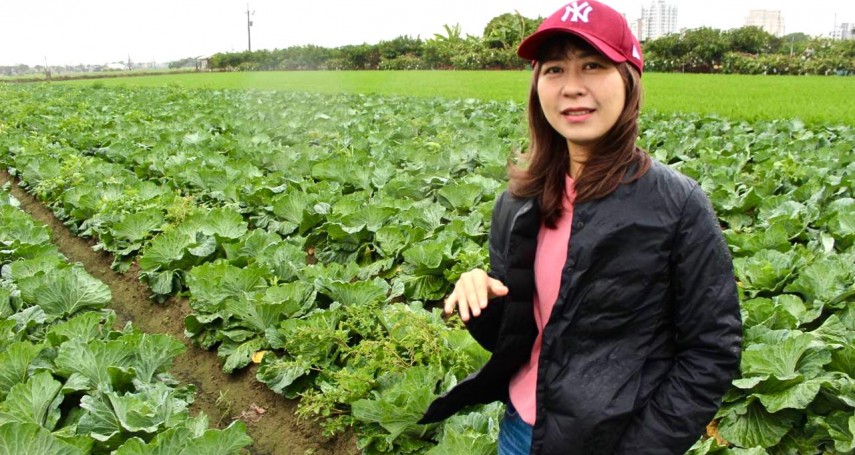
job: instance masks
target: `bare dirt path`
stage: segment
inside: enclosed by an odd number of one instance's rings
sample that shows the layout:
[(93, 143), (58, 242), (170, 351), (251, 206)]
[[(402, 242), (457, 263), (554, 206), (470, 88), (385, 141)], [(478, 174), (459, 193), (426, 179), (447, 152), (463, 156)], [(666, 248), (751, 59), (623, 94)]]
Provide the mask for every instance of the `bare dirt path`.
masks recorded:
[(294, 415), (297, 401), (287, 399), (273, 392), (255, 379), (255, 366), (250, 367), (237, 374), (229, 375), (222, 373), (216, 354), (193, 346), (184, 336), (184, 318), (190, 311), (186, 301), (172, 298), (161, 305), (150, 299), (151, 293), (148, 287), (142, 284), (133, 270), (123, 275), (115, 272), (109, 267), (113, 259), (108, 253), (92, 251), (91, 241), (75, 236), (50, 210), (18, 186), (17, 181), (5, 170), (0, 170), (0, 185), (12, 182), (10, 191), (21, 203), (21, 208), (51, 229), (53, 242), (71, 262), (80, 262), (91, 275), (101, 280), (111, 288), (113, 298), (111, 308), (117, 313), (119, 327), (130, 321), (138, 328), (149, 333), (167, 333), (182, 341), (187, 347), (186, 353), (177, 358), (171, 371), (174, 376), (183, 382), (193, 384), (197, 387), (196, 400), (191, 409), (208, 414), (211, 424), (222, 428), (237, 418), (246, 422), (249, 434), (255, 440), (248, 452), (257, 455), (320, 455), (359, 454), (352, 437), (325, 438), (317, 424), (300, 420)]

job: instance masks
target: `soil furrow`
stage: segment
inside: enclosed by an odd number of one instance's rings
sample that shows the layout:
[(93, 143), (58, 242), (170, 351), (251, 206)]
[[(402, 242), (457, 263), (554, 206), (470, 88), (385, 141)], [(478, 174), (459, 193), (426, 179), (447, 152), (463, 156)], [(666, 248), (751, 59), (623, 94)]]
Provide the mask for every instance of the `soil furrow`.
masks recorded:
[(105, 252), (92, 250), (93, 241), (77, 237), (46, 207), (34, 197), (19, 187), (17, 180), (5, 170), (0, 170), (0, 185), (12, 182), (10, 191), (21, 203), (21, 208), (51, 229), (53, 242), (70, 261), (81, 263), (89, 273), (109, 286), (112, 292), (112, 309), (117, 313), (119, 327), (129, 321), (145, 332), (170, 334), (183, 342), (188, 350), (175, 361), (170, 373), (183, 382), (193, 384), (197, 387), (196, 400), (192, 407), (195, 412), (203, 412), (208, 415), (212, 425), (223, 427), (237, 418), (246, 422), (249, 434), (254, 441), (249, 453), (260, 455), (358, 454), (352, 435), (330, 439), (325, 438), (317, 424), (297, 419), (294, 413), (297, 403), (273, 392), (255, 379), (255, 365), (251, 366), (236, 374), (228, 375), (222, 373), (216, 354), (193, 346), (184, 335), (184, 317), (191, 312), (185, 300), (172, 298), (160, 305), (152, 300), (150, 289), (138, 280), (138, 275), (133, 270), (125, 274), (118, 274), (110, 268), (112, 256)]

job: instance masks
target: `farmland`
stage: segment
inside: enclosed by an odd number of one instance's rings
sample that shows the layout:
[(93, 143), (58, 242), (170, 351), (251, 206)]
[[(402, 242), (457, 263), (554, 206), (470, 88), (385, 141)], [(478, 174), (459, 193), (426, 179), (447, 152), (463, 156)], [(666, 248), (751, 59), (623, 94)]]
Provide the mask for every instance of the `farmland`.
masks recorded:
[[(319, 417), (328, 434), (354, 430), (357, 446), (366, 453), (493, 453), (501, 407), (494, 404), (465, 412), (439, 425), (420, 426), (415, 423), (429, 401), (482, 364), (486, 357), (455, 318), (444, 319), (436, 305), (462, 271), (486, 264), (486, 241), (493, 199), (504, 186), (506, 160), (526, 144), (523, 107), (514, 96), (494, 100), (378, 95), (218, 89), (210, 80), (244, 75), (175, 76), (176, 85), (142, 88), (135, 82), (0, 86), (0, 164), (72, 231), (111, 256), (114, 270), (140, 279), (165, 305), (188, 305), (183, 331), (199, 347), (216, 351), (225, 375), (247, 370), (257, 360), (256, 379), (278, 394), (299, 399), (298, 416)], [(717, 418), (717, 434), (737, 448), (764, 448), (776, 453), (849, 453), (855, 448), (855, 286), (855, 174), (855, 130), (833, 118), (759, 120), (765, 116), (737, 120), (662, 110), (643, 115), (640, 144), (657, 158), (699, 181), (712, 200), (734, 257), (746, 331), (741, 377), (735, 381)], [(699, 442), (693, 453), (722, 453), (712, 438)], [(211, 89), (199, 90), (179, 85), (183, 79)], [(408, 81), (401, 89), (423, 90), (425, 86)], [(355, 84), (351, 90), (373, 92)]]
[[(689, 112), (718, 115), (730, 119), (751, 121), (798, 118), (810, 125), (839, 124), (855, 124), (855, 104), (845, 102), (855, 91), (855, 77), (793, 76), (754, 76), (698, 74), (648, 73), (643, 76), (645, 91), (645, 111), (669, 114)], [(106, 79), (96, 82), (84, 80), (64, 82), (73, 85), (89, 85), (158, 87), (173, 85), (189, 88), (279, 90), (334, 94), (339, 93), (458, 98), (522, 102), (526, 99), (529, 76), (528, 71), (296, 71), (283, 72), (210, 73)]]
[(77, 265), (69, 264), (52, 242), (49, 229), (18, 208), (20, 203), (3, 188), (0, 192), (0, 235), (2, 270), (0, 281), (0, 422), (0, 454), (34, 453), (81, 454), (114, 450), (117, 454), (188, 451), (202, 453), (229, 453), (250, 445), (243, 422), (235, 422), (223, 431), (208, 428), (208, 416), (189, 417), (188, 408), (194, 400), (195, 386), (180, 383), (169, 373), (172, 363), (185, 349), (181, 342), (167, 335), (142, 333), (129, 323), (119, 330), (111, 330), (117, 314), (108, 308), (112, 298), (110, 288)]

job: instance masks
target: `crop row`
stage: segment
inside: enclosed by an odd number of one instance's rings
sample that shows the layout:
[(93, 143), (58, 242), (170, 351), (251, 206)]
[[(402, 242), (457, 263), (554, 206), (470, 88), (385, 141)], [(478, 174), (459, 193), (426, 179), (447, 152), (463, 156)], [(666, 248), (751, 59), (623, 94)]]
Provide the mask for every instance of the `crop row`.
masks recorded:
[[(115, 163), (129, 164), (103, 148), (82, 152), (69, 144), (72, 140), (30, 134), (28, 140), (42, 143), (10, 147), (11, 168), (77, 232), (98, 236), (102, 247), (116, 237), (131, 242), (137, 250), (147, 243), (138, 261), (143, 277), (160, 293), (184, 289), (185, 280), (195, 314), (187, 319), (187, 330), (202, 347), (218, 346), (227, 373), (248, 364), (252, 355), (263, 350), (286, 348), (291, 354), (282, 360), (271, 354), (266, 355), (258, 376), (275, 390), (290, 396), (303, 393), (302, 413), (329, 415), (328, 427), (333, 430), (361, 421), (370, 425), (361, 433), (366, 444), (389, 450), (395, 437), (376, 423), (382, 413), (374, 412), (372, 406), (402, 410), (413, 423), (432, 397), (437, 383), (456, 380), (484, 361), (484, 354), (460, 328), (449, 330), (436, 311), (425, 311), (418, 302), (420, 293), (435, 301), (444, 291), (446, 266), (457, 251), (467, 247), (473, 265), (482, 263), (484, 255), (469, 237), (480, 236), (482, 216), (444, 226), (441, 218), (463, 218), (437, 202), (416, 204), (388, 197), (389, 206), (377, 211), (365, 206), (348, 182), (331, 182), (323, 203), (320, 194), (305, 194), (268, 181), (279, 179), (275, 174), (252, 186), (244, 179), (242, 196), (251, 200), (256, 193), (279, 195), (273, 207), (296, 205), (296, 217), (319, 218), (317, 214), (303, 214), (306, 197), (327, 205), (329, 232), (315, 233), (312, 258), (321, 262), (307, 268), (305, 238), (295, 234), (300, 222), (287, 226), (286, 220), (273, 218), (278, 229), (261, 229), (251, 223), (257, 219), (241, 204), (219, 200), (215, 192), (181, 181), (174, 166), (168, 166), (172, 175), (135, 166), (133, 173)], [(389, 227), (380, 233), (385, 250), (361, 255), (374, 263), (368, 267), (358, 267), (353, 250), (368, 250), (368, 244), (354, 248), (355, 242), (376, 242), (375, 233), (392, 213), (413, 231), (405, 234)], [(384, 382), (397, 386), (386, 394), (385, 401), (406, 400), (406, 405), (367, 402), (364, 413), (349, 414), (350, 405), (383, 387)], [(455, 197), (455, 191), (425, 177), (425, 190)], [(391, 285), (377, 276), (395, 267), (411, 270), (412, 275), (400, 274)], [(200, 148), (182, 152), (194, 160), (220, 159)], [(405, 254), (401, 250), (432, 235), (437, 237)], [(189, 203), (176, 210), (169, 203), (199, 199), (204, 207)], [(423, 393), (412, 402), (412, 382), (417, 380)], [(412, 305), (383, 305), (393, 299), (413, 301)], [(398, 384), (401, 371), (408, 371), (406, 388)], [(433, 445), (417, 437), (410, 445), (417, 447)], [(491, 441), (477, 433), (468, 439)], [(444, 438), (432, 428), (427, 435)], [(345, 236), (355, 240), (342, 248)], [(169, 149), (169, 156), (182, 154), (179, 150)], [(293, 234), (285, 240), (276, 231)], [(177, 144), (185, 147), (184, 132)], [(54, 128), (33, 127), (48, 132)], [(125, 234), (135, 227), (135, 236)], [(401, 256), (411, 258), (402, 265)]]
[[(176, 89), (102, 90), (40, 87), (39, 91), (15, 88), (1, 91), (0, 160), (79, 233), (97, 238), (117, 259), (120, 270), (137, 263), (142, 277), (157, 293), (186, 292), (195, 312), (185, 320), (187, 334), (205, 348), (217, 347), (227, 372), (244, 366), (266, 351), (257, 377), (279, 393), (302, 397), (300, 413), (325, 415), (330, 432), (354, 425), (366, 453), (494, 451), (497, 405), (454, 418), (440, 427), (414, 425), (429, 400), (484, 362), (485, 355), (454, 321), (449, 327), (429, 305), (441, 298), (462, 270), (484, 265), (489, 213), (511, 151), (523, 147), (522, 108), (515, 104), (354, 96), (194, 91)], [(734, 257), (741, 292), (746, 332), (742, 371), (719, 414), (719, 434), (736, 447), (799, 450), (808, 446), (840, 454), (855, 446), (855, 399), (853, 285), (855, 278), (855, 205), (853, 187), (855, 136), (849, 127), (805, 128), (798, 120), (750, 124), (692, 116), (643, 117), (640, 143), (658, 158), (699, 181), (712, 199)], [(697, 445), (696, 454), (718, 451), (714, 438)]]
[(190, 417), (188, 408), (196, 392), (192, 385), (181, 385), (167, 372), (175, 358), (185, 350), (183, 343), (165, 335), (141, 333), (129, 324), (120, 330), (113, 330), (116, 314), (106, 308), (111, 299), (110, 289), (76, 265), (69, 265), (51, 242), (48, 228), (38, 224), (17, 207), (17, 201), (3, 189), (0, 193), (0, 371), (0, 454), (40, 453), (65, 454), (112, 453), (116, 454), (183, 453), (236, 453), (251, 442), (242, 423), (234, 423), (224, 430), (209, 429), (206, 415)]

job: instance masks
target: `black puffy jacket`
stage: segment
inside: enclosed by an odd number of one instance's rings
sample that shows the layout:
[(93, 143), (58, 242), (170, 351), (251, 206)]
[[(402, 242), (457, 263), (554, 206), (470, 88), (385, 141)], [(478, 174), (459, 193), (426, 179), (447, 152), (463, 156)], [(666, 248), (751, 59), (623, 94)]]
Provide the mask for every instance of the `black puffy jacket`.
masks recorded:
[[(544, 331), (536, 391), (537, 408), (531, 454), (682, 454), (702, 435), (705, 425), (712, 419), (739, 366), (742, 331), (739, 305), (731, 258), (709, 201), (695, 182), (656, 161), (640, 180), (623, 184), (608, 197), (575, 205), (567, 259), (562, 275), (559, 296)], [(533, 266), (540, 220), (537, 205), (533, 199), (517, 199), (504, 192), (495, 202), (490, 237), (490, 274), (508, 285), (509, 295), (492, 301), (481, 315), (467, 323), (471, 335), (493, 355), (483, 367), (432, 403), (421, 422), (438, 422), (470, 404), (507, 401), (509, 380), (528, 359), (537, 332), (531, 304), (535, 290)]]

